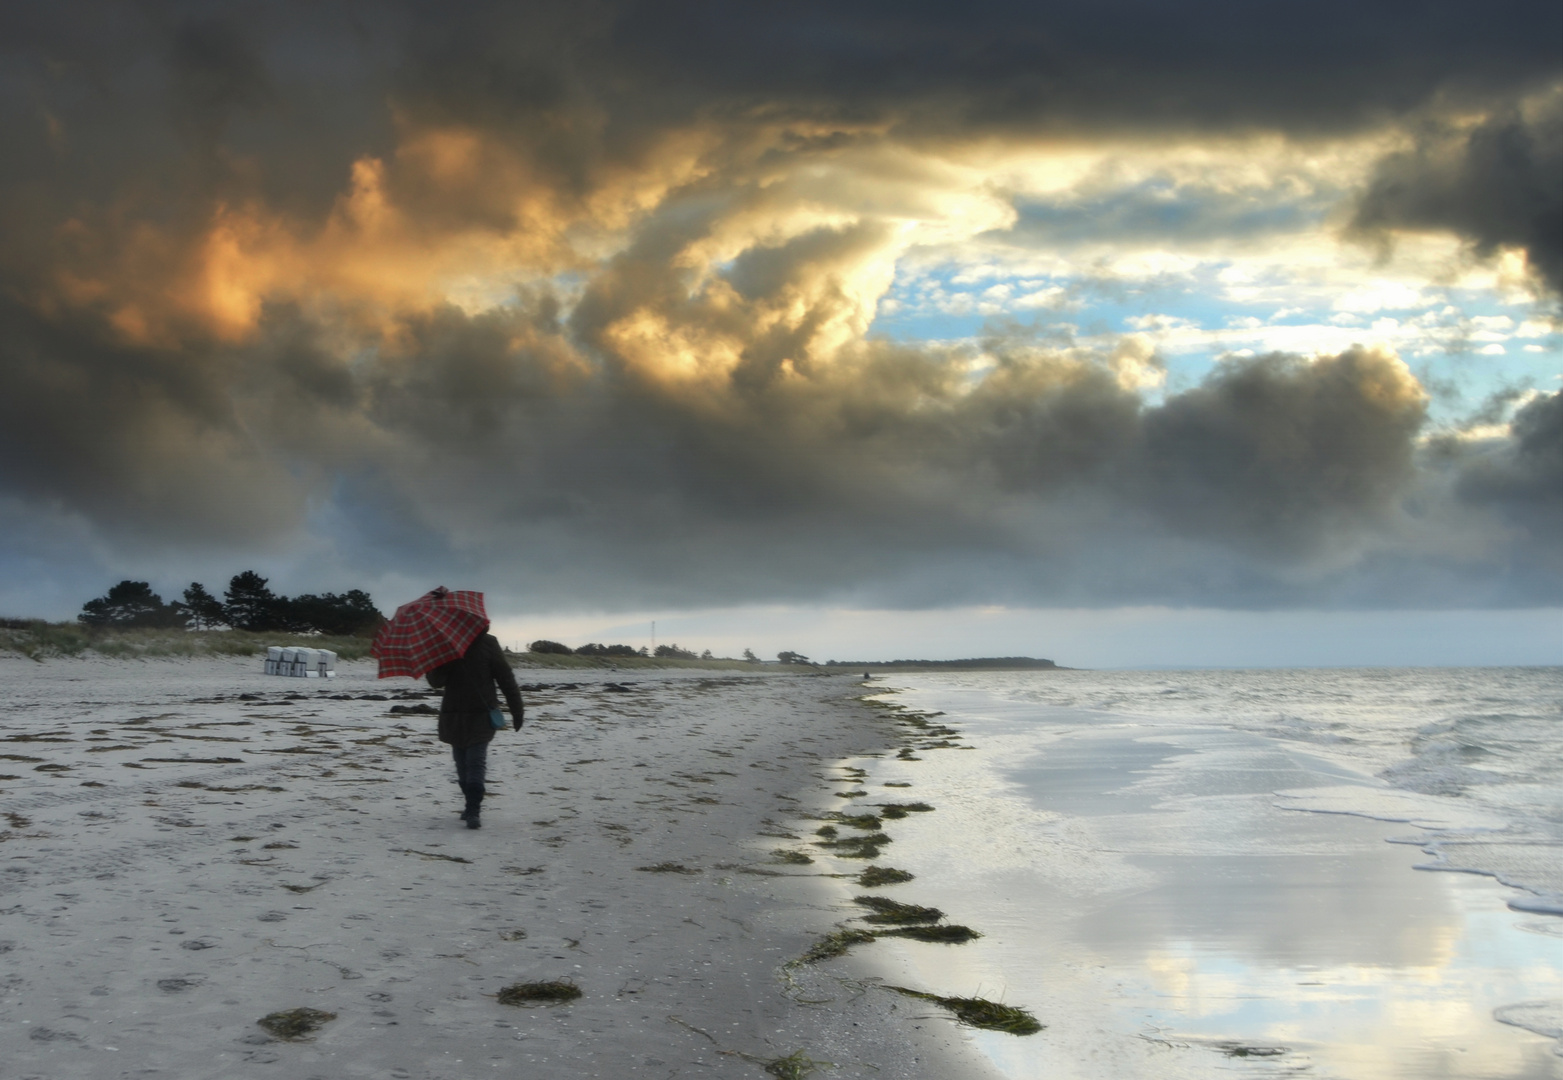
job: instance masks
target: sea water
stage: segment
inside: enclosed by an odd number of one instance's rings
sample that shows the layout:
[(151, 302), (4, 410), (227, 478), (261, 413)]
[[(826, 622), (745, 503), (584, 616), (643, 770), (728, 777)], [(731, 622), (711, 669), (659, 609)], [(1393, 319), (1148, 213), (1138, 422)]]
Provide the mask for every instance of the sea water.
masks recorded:
[(1048, 1028), (1030, 1038), (980, 1032), (973, 1038), (1004, 1075), (1020, 1080), (1302, 1076), (1339, 1079), (1563, 1078), (1563, 668), (1152, 672), (901, 673), (874, 680), (890, 703), (941, 717), (959, 736), (914, 739), (911, 757), (866, 759), (868, 795), (852, 804), (924, 801), (936, 809), (887, 823), (894, 840), (878, 861), (918, 875), (885, 894), (935, 907), (986, 936), (964, 947), (882, 942), (921, 986), (947, 995), (988, 997), (1030, 1009)]

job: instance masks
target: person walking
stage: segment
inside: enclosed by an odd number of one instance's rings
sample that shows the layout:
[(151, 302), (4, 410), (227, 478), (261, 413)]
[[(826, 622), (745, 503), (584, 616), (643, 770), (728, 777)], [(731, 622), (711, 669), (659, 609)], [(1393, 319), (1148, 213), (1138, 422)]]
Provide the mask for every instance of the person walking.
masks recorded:
[(481, 828), (480, 808), (484, 799), (488, 747), (496, 729), (505, 722), (498, 710), (498, 696), (501, 691), (510, 710), (510, 722), (518, 733), (524, 723), (524, 706), (514, 674), (495, 635), (485, 632), (480, 634), (461, 656), (427, 672), (428, 685), (443, 692), (438, 722), (438, 738), (452, 748), (457, 777), (466, 804), (461, 816), (469, 829)]

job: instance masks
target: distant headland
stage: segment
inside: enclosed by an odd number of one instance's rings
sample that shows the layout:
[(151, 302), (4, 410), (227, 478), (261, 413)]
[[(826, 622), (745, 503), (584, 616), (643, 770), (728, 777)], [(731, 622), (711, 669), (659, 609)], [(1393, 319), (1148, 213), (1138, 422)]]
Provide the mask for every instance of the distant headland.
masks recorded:
[(830, 668), (861, 669), (866, 671), (915, 670), (1070, 670), (1059, 667), (1053, 660), (1027, 657), (982, 657), (956, 660), (921, 660), (909, 659), (886, 661), (828, 661), (822, 666)]

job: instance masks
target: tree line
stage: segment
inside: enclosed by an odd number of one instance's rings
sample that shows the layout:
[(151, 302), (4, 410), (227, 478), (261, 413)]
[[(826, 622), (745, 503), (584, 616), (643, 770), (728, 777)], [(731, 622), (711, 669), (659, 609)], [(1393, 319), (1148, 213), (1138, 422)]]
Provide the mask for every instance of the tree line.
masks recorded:
[[(689, 660), (710, 660), (717, 659), (708, 648), (698, 655), (692, 650), (683, 648), (676, 644), (657, 645), (654, 652), (648, 652), (647, 647), (636, 648), (621, 644), (609, 645), (590, 643), (574, 648), (552, 640), (540, 639), (529, 643), (528, 648), (532, 653), (562, 655), (577, 655), (597, 657), (644, 657), (653, 656), (657, 658)], [(778, 659), (783, 663), (808, 663), (808, 658), (801, 654), (789, 651), (778, 654)], [(760, 659), (752, 650), (745, 648), (742, 659), (757, 664)]]
[(125, 580), (110, 588), (106, 595), (86, 602), (77, 620), (88, 626), (128, 628), (132, 627), (202, 629), (228, 627), (239, 630), (323, 634), (335, 636), (369, 635), (385, 620), (366, 591), (355, 589), (342, 593), (307, 594), (291, 597), (275, 594), (268, 588), (268, 580), (251, 570), (235, 575), (220, 600), (198, 582), (192, 582), (179, 599), (167, 604), (146, 582)]
[(650, 657), (691, 660), (700, 659), (715, 659), (709, 649), (698, 655), (694, 652), (674, 644), (657, 645), (653, 653), (643, 646), (638, 648), (622, 644), (587, 643), (573, 649), (559, 642), (546, 639), (540, 639), (529, 644), (528, 649), (534, 653), (562, 655), (576, 655), (596, 657)]

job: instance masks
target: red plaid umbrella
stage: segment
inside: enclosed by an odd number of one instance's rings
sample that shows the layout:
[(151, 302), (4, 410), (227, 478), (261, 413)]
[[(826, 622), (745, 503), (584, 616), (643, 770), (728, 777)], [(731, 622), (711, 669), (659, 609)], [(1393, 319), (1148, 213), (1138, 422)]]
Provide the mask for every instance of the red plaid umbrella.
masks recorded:
[(489, 626), (482, 594), (474, 591), (451, 591), (442, 586), (398, 608), (393, 618), (381, 626), (369, 652), (379, 660), (378, 678), (405, 676), (416, 678), (441, 665), (462, 656), (472, 644)]

